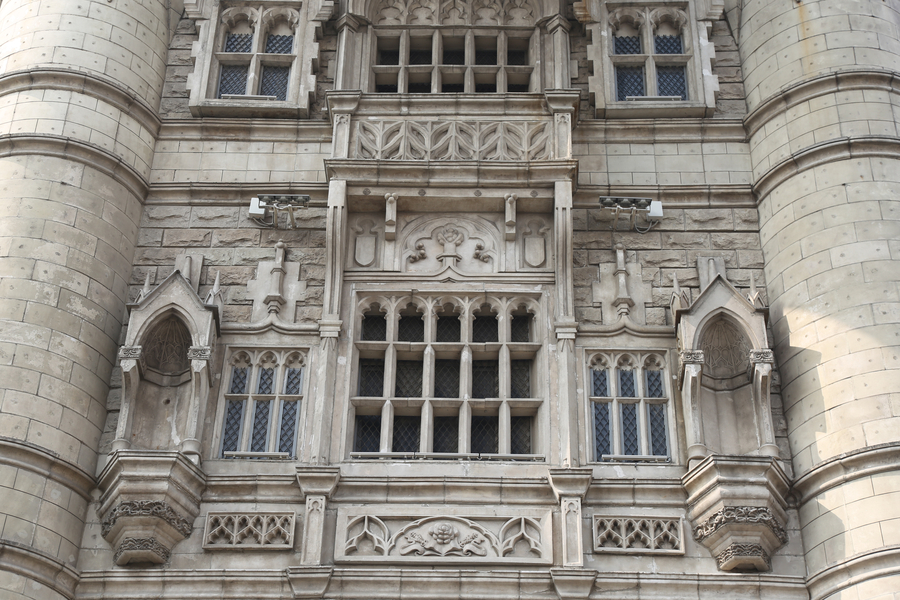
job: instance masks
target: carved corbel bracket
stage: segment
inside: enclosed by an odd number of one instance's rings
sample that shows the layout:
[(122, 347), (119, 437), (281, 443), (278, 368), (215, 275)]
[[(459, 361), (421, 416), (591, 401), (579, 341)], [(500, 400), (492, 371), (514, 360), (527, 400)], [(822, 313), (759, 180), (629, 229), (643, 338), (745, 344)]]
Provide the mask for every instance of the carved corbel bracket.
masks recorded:
[(504, 196), (505, 204), (505, 241), (515, 241), (516, 235), (516, 228), (517, 216), (516, 212), (518, 196), (515, 194), (508, 194)]
[(597, 575), (597, 571), (590, 569), (572, 569), (552, 568), (550, 573), (556, 593), (561, 600), (587, 600), (593, 588), (595, 580)]
[(385, 211), (385, 225), (384, 234), (385, 240), (391, 241), (396, 239), (397, 209), (397, 202), (399, 198), (396, 194), (390, 193), (386, 193), (384, 196), (386, 202)]
[(302, 492), (306, 498), (306, 507), (301, 546), (301, 564), (305, 566), (315, 566), (321, 564), (323, 549), (325, 518), (325, 512), (327, 501), (331, 496), (336, 488), (340, 477), (340, 469), (332, 467), (307, 467), (297, 467), (297, 480)]
[(588, 489), (593, 478), (593, 470), (589, 468), (572, 468), (568, 469), (550, 469), (548, 474), (550, 484), (560, 504), (562, 533), (563, 567), (583, 567), (582, 538), (582, 511), (581, 502)]
[(293, 594), (293, 598), (298, 599), (317, 599), (322, 598), (329, 584), (333, 571), (333, 567), (290, 567), (284, 572), (287, 578)]

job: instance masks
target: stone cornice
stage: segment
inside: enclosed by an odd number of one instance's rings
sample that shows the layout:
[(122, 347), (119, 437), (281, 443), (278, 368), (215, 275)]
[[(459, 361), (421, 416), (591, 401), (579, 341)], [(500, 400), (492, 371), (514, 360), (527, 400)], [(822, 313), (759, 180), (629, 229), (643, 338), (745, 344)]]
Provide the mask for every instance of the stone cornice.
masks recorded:
[(248, 206), (251, 198), (259, 194), (296, 194), (301, 193), (311, 195), (309, 207), (327, 207), (328, 182), (250, 182), (204, 183), (185, 181), (178, 183), (152, 183), (145, 204), (205, 206)]
[(823, 600), (845, 589), (859, 585), (864, 582), (881, 577), (900, 574), (900, 546), (893, 545), (843, 559), (840, 563), (826, 568), (808, 577), (809, 600)]
[(636, 185), (609, 185), (601, 186), (597, 185), (581, 184), (573, 199), (573, 208), (599, 209), (598, 196), (648, 197), (662, 201), (667, 208), (675, 204), (677, 208), (756, 208), (757, 204), (751, 184), (709, 184), (687, 185), (654, 185), (650, 186)]
[(349, 184), (377, 182), (374, 185), (407, 185), (459, 187), (463, 185), (474, 187), (531, 186), (552, 186), (556, 181), (577, 180), (578, 161), (572, 160), (559, 160), (520, 162), (508, 161), (417, 161), (349, 159), (326, 159), (326, 172), (329, 179), (347, 180)]
[(843, 160), (866, 157), (888, 157), (900, 160), (900, 137), (868, 135), (870, 136), (860, 136), (844, 137), (813, 145), (796, 152), (770, 169), (759, 178), (754, 186), (754, 191), (758, 199), (764, 198), (777, 187), (793, 176), (816, 167)]
[(854, 452), (843, 454), (820, 463), (798, 478), (793, 485), (794, 492), (798, 495), (800, 505), (812, 500), (817, 496), (843, 484), (881, 473), (900, 471), (900, 442), (893, 442), (862, 449)]
[(784, 89), (776, 95), (764, 101), (745, 117), (744, 122), (748, 135), (752, 136), (776, 116), (799, 104), (823, 95), (850, 90), (877, 90), (900, 93), (900, 73), (884, 70), (849, 70), (824, 75), (801, 82)]
[(176, 140), (180, 142), (195, 140), (199, 142), (224, 141), (240, 144), (246, 144), (252, 142), (266, 142), (331, 143), (332, 127), (328, 121), (305, 121), (294, 119), (194, 118), (192, 119), (164, 119), (157, 138), (159, 141), (168, 140)]
[(53, 590), (66, 598), (74, 598), (76, 585), (79, 581), (79, 572), (48, 554), (30, 547), (7, 540), (0, 540), (0, 570), (15, 573), (37, 582)]
[(91, 492), (96, 485), (95, 479), (87, 472), (78, 466), (59, 458), (52, 453), (42, 448), (22, 441), (9, 438), (0, 438), (0, 464), (4, 464), (27, 470), (52, 480), (72, 490), (87, 501), (92, 501)]
[(148, 183), (135, 168), (98, 145), (61, 136), (46, 134), (11, 134), (0, 136), (0, 157), (24, 155), (35, 155), (50, 156), (81, 163), (109, 176), (129, 190), (136, 198), (143, 201), (149, 189)]
[(696, 118), (674, 119), (669, 117), (656, 119), (581, 119), (573, 134), (573, 144), (586, 143), (705, 143), (748, 143), (743, 121), (739, 119), (706, 119)]
[(155, 110), (140, 98), (134, 95), (125, 88), (112, 80), (92, 73), (62, 69), (38, 68), (25, 71), (16, 71), (0, 75), (0, 97), (12, 93), (37, 89), (50, 89), (81, 93), (109, 104), (132, 117), (152, 134), (156, 136), (162, 123)]

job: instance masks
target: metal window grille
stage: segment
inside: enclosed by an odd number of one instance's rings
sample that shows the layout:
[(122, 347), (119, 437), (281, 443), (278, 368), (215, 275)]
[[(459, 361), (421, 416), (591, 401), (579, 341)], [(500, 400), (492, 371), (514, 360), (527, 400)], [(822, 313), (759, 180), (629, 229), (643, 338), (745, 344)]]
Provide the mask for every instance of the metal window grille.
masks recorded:
[(431, 85), (430, 81), (416, 82), (411, 81), (407, 83), (407, 88), (408, 93), (421, 93), (423, 94), (431, 92)]
[(475, 88), (475, 93), (496, 93), (497, 89), (496, 82), (490, 82), (488, 83), (476, 83)]
[(499, 374), (498, 361), (494, 360), (476, 360), (472, 362), (472, 398), (495, 398), (499, 397)]
[(250, 448), (251, 452), (265, 452), (267, 449), (267, 442), (270, 412), (272, 400), (260, 401), (255, 402), (255, 406)]
[(356, 415), (355, 422), (354, 452), (378, 452), (380, 449), (381, 425), (381, 417), (377, 415)]
[(444, 93), (461, 93), (465, 91), (464, 83), (442, 83), (441, 92)]
[(226, 38), (224, 51), (231, 53), (248, 53), (252, 51), (252, 34), (243, 34), (229, 33)]
[(626, 455), (636, 455), (640, 454), (640, 447), (638, 429), (637, 404), (620, 404), (621, 430), (622, 453)]
[(359, 370), (359, 396), (375, 397), (379, 397), (383, 396), (384, 390), (384, 359), (360, 359)]
[(628, 67), (618, 66), (616, 70), (617, 100), (622, 101), (626, 100), (628, 96), (644, 96), (644, 71), (643, 67)]
[(682, 54), (682, 39), (680, 35), (675, 35), (673, 36), (655, 36), (655, 54)]
[(516, 343), (526, 343), (530, 341), (530, 332), (532, 320), (532, 315), (528, 314), (529, 315), (513, 315), (511, 322), (511, 342)]
[(528, 64), (527, 55), (527, 50), (519, 50), (509, 49), (507, 53), (507, 65), (514, 66), (523, 66)]
[(598, 461), (602, 460), (602, 455), (611, 454), (610, 404), (597, 402), (593, 406), (594, 412), (594, 441), (596, 460)]
[(459, 422), (459, 416), (443, 416), (441, 417), (434, 417), (433, 438), (433, 451), (441, 453), (454, 453), (458, 452)]
[(400, 65), (399, 50), (378, 49), (378, 65)]
[(507, 92), (514, 93), (512, 92), (520, 93), (518, 92), (525, 93), (529, 92), (530, 87), (528, 83), (521, 84), (507, 83)]
[(419, 452), (420, 427), (421, 418), (418, 416), (394, 416), (393, 431), (392, 452)]
[(301, 393), (302, 379), (302, 369), (294, 368), (288, 368), (285, 377), (285, 386), (284, 393), (288, 395), (297, 395)]
[(641, 54), (641, 40), (640, 36), (619, 36), (614, 38), (614, 51), (616, 55)]
[(375, 315), (364, 315), (362, 322), (361, 340), (365, 341), (384, 341), (386, 338), (386, 318), (382, 313)]
[(668, 455), (668, 451), (666, 421), (665, 413), (666, 406), (663, 404), (648, 404), (648, 417), (649, 421), (651, 454), (658, 456), (664, 456)]
[(411, 49), (409, 53), (409, 65), (432, 65), (432, 53), (430, 48), (427, 49)]
[(511, 454), (530, 454), (532, 451), (532, 426), (533, 418), (529, 416), (522, 417), (510, 417), (510, 428)]
[[(449, 65), (461, 65), (465, 64), (465, 50), (449, 50), (445, 49), (443, 52), (443, 62), (440, 64)], [(496, 62), (492, 63), (475, 63), (478, 64), (496, 64)]]
[(399, 341), (414, 342), (424, 342), (424, 322), (422, 318), (418, 316), (401, 316), (398, 325), (398, 333), (397, 338)]
[(387, 84), (376, 84), (376, 93), (398, 93), (398, 88), (397, 83), (395, 80), (393, 83)]
[(653, 398), (660, 398), (664, 397), (663, 388), (662, 371), (658, 370), (645, 370), (646, 380), (646, 396)]
[(498, 342), (498, 322), (496, 318), (492, 316), (476, 316), (473, 321), (473, 342), (478, 343)]
[(436, 359), (434, 371), (434, 397), (439, 398), (459, 398), (460, 371), (460, 361), (451, 359)]
[(603, 370), (592, 370), (592, 396), (597, 397), (608, 397), (609, 393), (608, 376), (607, 372), (604, 368)]
[(499, 418), (496, 416), (472, 416), (471, 421), (471, 452), (485, 454), (494, 454), (498, 453), (499, 443)]
[(226, 404), (226, 409), (225, 422), (223, 430), (222, 452), (228, 452), (237, 451), (240, 438), (244, 404), (244, 400), (228, 400)]
[(280, 101), (285, 101), (286, 99), (290, 67), (286, 66), (275, 66), (267, 65), (262, 67), (262, 73), (260, 87), (260, 95), (267, 96), (274, 96)]
[(624, 397), (636, 397), (635, 388), (635, 383), (634, 370), (617, 369), (619, 383), (618, 395)]
[(280, 426), (279, 431), (279, 438), (278, 451), (286, 453), (292, 456), (294, 455), (294, 439), (297, 426), (297, 419), (299, 402), (295, 401), (287, 401), (282, 403), (282, 409)]
[(228, 94), (235, 95), (246, 95), (247, 73), (248, 65), (223, 65), (221, 69), (219, 87), (218, 93), (220, 98), (224, 95)]
[(497, 53), (496, 48), (492, 50), (476, 50), (475, 57), (475, 65), (497, 65)]
[(233, 369), (232, 374), (231, 384), (229, 388), (229, 393), (234, 394), (246, 394), (247, 382), (249, 367), (237, 367)]
[(684, 100), (687, 98), (687, 94), (685, 70), (685, 66), (657, 66), (657, 71), (658, 93), (662, 96), (677, 96)]
[(510, 397), (515, 398), (530, 398), (532, 393), (531, 388), (531, 374), (533, 361), (529, 359), (525, 360), (510, 360), (510, 380), (511, 384)]
[(259, 375), (257, 389), (257, 394), (272, 394), (274, 386), (274, 368), (261, 368), (259, 371)]
[(288, 54), (292, 53), (293, 45), (293, 35), (270, 35), (267, 36), (265, 53), (284, 54)]
[(423, 363), (420, 361), (397, 361), (396, 368), (395, 397), (422, 397), (423, 369)]
[(461, 323), (458, 317), (452, 316), (439, 316), (437, 320), (436, 337), (436, 342), (447, 343), (460, 342)]

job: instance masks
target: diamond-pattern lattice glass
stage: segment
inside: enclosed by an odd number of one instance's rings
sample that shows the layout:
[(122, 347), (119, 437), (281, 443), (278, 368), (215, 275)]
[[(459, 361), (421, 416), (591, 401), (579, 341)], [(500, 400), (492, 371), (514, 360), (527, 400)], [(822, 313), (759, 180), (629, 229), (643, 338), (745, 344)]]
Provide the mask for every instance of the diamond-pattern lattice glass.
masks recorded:
[(252, 431), (251, 436), (251, 445), (250, 450), (253, 452), (265, 452), (267, 449), (267, 438), (271, 408), (271, 400), (267, 401), (256, 401), (255, 406)]
[(287, 401), (282, 403), (282, 409), (281, 420), (279, 430), (279, 444), (278, 451), (286, 453), (293, 457), (294, 453), (294, 436), (297, 425), (297, 418), (299, 402), (295, 401)]
[(293, 35), (267, 35), (265, 53), (284, 54), (289, 54), (292, 52), (293, 42)]
[(394, 423), (392, 449), (393, 452), (419, 452), (420, 427), (421, 419), (419, 416), (394, 416)]
[(259, 377), (257, 389), (257, 394), (272, 394), (274, 385), (274, 368), (261, 368), (259, 371)]
[(376, 397), (381, 397), (384, 392), (384, 359), (360, 359), (359, 370), (359, 396)]
[(220, 98), (224, 95), (246, 95), (247, 71), (247, 65), (222, 65), (221, 70), (218, 94)]
[(275, 66), (267, 65), (262, 67), (262, 73), (260, 87), (260, 95), (265, 96), (272, 96), (281, 101), (286, 100), (287, 88), (290, 70), (289, 66)]
[(637, 405), (633, 404), (620, 404), (621, 422), (621, 431), (622, 453), (626, 455), (636, 455), (640, 454), (640, 448), (638, 432), (637, 411)]
[(530, 315), (513, 315), (511, 322), (510, 341), (514, 343), (526, 343), (530, 341), (530, 329), (532, 320), (532, 316)]
[(655, 36), (655, 54), (682, 54), (682, 40), (680, 35), (668, 36), (662, 35), (664, 36)]
[(510, 360), (510, 380), (511, 384), (510, 397), (515, 398), (531, 398), (531, 380), (532, 360)]
[(637, 54), (641, 54), (641, 40), (640, 36), (618, 36), (614, 38), (614, 50), (616, 55)]
[(395, 397), (422, 397), (423, 367), (423, 363), (420, 361), (397, 361), (396, 366), (396, 374)]
[(532, 451), (532, 424), (533, 418), (530, 416), (523, 416), (519, 417), (510, 417), (510, 430), (511, 454), (530, 454)]
[(650, 436), (651, 454), (658, 456), (664, 456), (668, 455), (667, 437), (665, 410), (665, 404), (648, 404), (648, 414), (650, 430)]
[(609, 397), (608, 373), (606, 369), (601, 370), (591, 370), (592, 378), (592, 396), (597, 397)]
[(284, 393), (288, 395), (297, 395), (301, 393), (302, 375), (302, 369), (294, 368), (288, 368), (285, 377), (285, 386)]
[(362, 322), (361, 340), (366, 341), (384, 341), (386, 338), (386, 317), (382, 314), (376, 315), (364, 315)]
[(458, 452), (459, 422), (459, 416), (439, 416), (434, 418), (433, 441), (433, 451), (440, 453), (454, 453)]
[(434, 397), (439, 398), (459, 398), (460, 371), (460, 364), (459, 360), (445, 359), (436, 359), (434, 371)]
[(355, 422), (354, 452), (379, 452), (380, 448), (381, 424), (381, 417), (378, 415), (356, 415)]
[(594, 434), (595, 460), (600, 461), (603, 455), (611, 454), (610, 415), (610, 404), (597, 402), (593, 404), (594, 420)]
[(646, 378), (646, 396), (653, 398), (664, 398), (662, 376), (662, 372), (658, 370), (645, 370)]
[(473, 334), (472, 341), (476, 343), (489, 343), (498, 341), (498, 322), (496, 318), (492, 316), (476, 316), (473, 321)]
[(494, 360), (476, 360), (472, 362), (472, 398), (495, 398), (499, 397), (499, 369), (498, 361)]
[(252, 51), (252, 34), (243, 34), (229, 33), (226, 38), (224, 51), (231, 53), (248, 53)]
[(439, 316), (437, 320), (436, 337), (436, 342), (447, 343), (460, 342), (461, 323), (458, 317), (454, 316)]
[(424, 322), (422, 318), (418, 316), (401, 316), (398, 323), (397, 339), (400, 341), (413, 342), (424, 342)]
[(636, 397), (635, 388), (635, 378), (633, 370), (617, 369), (618, 377), (618, 395), (622, 397)]
[(227, 400), (225, 422), (223, 430), (223, 435), (222, 452), (232, 452), (237, 450), (240, 439), (240, 435), (244, 404), (244, 400)]
[(499, 443), (499, 418), (496, 416), (473, 416), (471, 419), (471, 453), (494, 454), (498, 453)]
[(249, 367), (237, 367), (233, 369), (232, 374), (231, 384), (229, 388), (229, 393), (234, 394), (246, 394)]
[(681, 66), (657, 66), (658, 95), (663, 96), (676, 96), (686, 101), (686, 86), (685, 67)]
[(624, 101), (630, 96), (644, 96), (644, 70), (642, 66), (630, 67), (618, 66), (616, 70), (617, 100)]

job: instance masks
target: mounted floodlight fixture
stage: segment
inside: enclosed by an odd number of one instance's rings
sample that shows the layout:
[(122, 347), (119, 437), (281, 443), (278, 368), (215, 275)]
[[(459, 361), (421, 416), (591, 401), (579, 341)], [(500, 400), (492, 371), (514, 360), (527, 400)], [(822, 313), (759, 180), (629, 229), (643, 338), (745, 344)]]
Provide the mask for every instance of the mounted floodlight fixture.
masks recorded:
[(294, 215), (295, 210), (308, 208), (310, 195), (261, 194), (256, 197), (251, 198), (248, 217), (258, 225), (269, 228), (279, 228), (280, 214), (286, 214), (288, 226), (291, 230), (297, 227)]
[[(613, 230), (618, 232), (618, 227), (621, 216), (627, 216), (629, 221), (628, 229), (643, 233), (647, 232), (660, 221), (663, 215), (662, 203), (658, 200), (654, 200), (650, 198), (630, 197), (600, 196), (599, 201), (603, 210), (609, 210), (613, 216)], [(648, 224), (642, 227), (637, 222), (637, 213), (641, 213)]]

